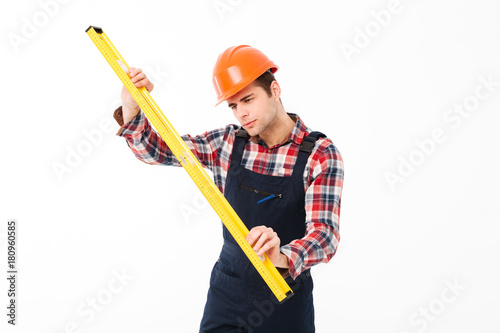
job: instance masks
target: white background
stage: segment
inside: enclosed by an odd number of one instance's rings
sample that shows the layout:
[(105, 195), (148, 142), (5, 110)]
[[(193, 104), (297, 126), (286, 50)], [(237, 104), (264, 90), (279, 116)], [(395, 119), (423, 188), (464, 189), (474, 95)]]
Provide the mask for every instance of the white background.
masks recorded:
[[(500, 332), (500, 297), (498, 191), (498, 109), (500, 105), (500, 2), (489, 0), (324, 1), (203, 0), (182, 1), (2, 1), (0, 7), (2, 137), (0, 231), (2, 277), (6, 275), (6, 229), (9, 218), (18, 220), (18, 326), (7, 325), (7, 279), (0, 282), (0, 332), (197, 332), (204, 305), (210, 272), (221, 246), (221, 225), (183, 169), (147, 165), (136, 160), (121, 137), (114, 136), (118, 128), (111, 115), (119, 104), (120, 82), (85, 32), (89, 25), (101, 26), (130, 65), (143, 68), (156, 84), (153, 97), (180, 133), (198, 134), (236, 121), (225, 103), (217, 108), (211, 80), (212, 69), (218, 54), (231, 45), (248, 44), (261, 49), (281, 67), (277, 74), (286, 111), (298, 113), (309, 127), (325, 132), (341, 151), (346, 166), (340, 223), (341, 243), (333, 260), (314, 269), (317, 332), (353, 333), (364, 332), (398, 333), (433, 332)], [(463, 117), (449, 110), (469, 102)], [(435, 130), (441, 133), (439, 142), (429, 143)], [(121, 284), (114, 275), (128, 276)], [(481, 80), (493, 81), (488, 90)]]

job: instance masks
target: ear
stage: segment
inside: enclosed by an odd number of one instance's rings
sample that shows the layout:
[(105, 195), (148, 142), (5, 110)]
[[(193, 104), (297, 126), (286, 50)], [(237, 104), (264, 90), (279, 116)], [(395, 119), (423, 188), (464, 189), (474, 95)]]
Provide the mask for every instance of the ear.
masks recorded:
[(270, 89), (272, 94), (272, 98), (274, 99), (276, 103), (278, 103), (281, 96), (281, 90), (280, 86), (277, 81), (273, 81), (271, 84)]

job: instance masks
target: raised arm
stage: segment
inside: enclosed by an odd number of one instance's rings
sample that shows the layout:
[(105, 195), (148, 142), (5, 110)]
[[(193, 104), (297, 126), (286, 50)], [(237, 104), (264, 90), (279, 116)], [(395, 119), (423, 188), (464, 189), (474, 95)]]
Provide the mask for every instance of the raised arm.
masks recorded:
[[(125, 138), (128, 145), (139, 160), (149, 164), (158, 164), (180, 166), (180, 164), (164, 141), (155, 130), (128, 91), (124, 86), (121, 94), (122, 102), (122, 106), (115, 110), (114, 117), (121, 127), (117, 134)], [(204, 167), (212, 169), (223, 138), (225, 129), (221, 128), (216, 130), (210, 131), (197, 136), (184, 135), (182, 137), (188, 146)], [(149, 91), (153, 90), (153, 85), (142, 71), (136, 68), (130, 68), (128, 73), (136, 87), (145, 87)]]

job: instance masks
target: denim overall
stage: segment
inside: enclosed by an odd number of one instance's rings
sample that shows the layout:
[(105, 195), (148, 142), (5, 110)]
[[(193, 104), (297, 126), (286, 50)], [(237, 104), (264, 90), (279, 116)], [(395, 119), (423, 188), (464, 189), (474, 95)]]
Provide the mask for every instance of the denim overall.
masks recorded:
[[(223, 226), (224, 244), (219, 257), (212, 271), (206, 305), (199, 332), (208, 333), (295, 333), (314, 333), (313, 281), (309, 270), (304, 271), (293, 281), (289, 276), (286, 281), (294, 292), (293, 296), (280, 304), (274, 295), (243, 252), (227, 229)], [(324, 135), (318, 132), (313, 132), (302, 141), (291, 177), (282, 177), (260, 174), (249, 170), (241, 166), (242, 155), (248, 138), (247, 132), (241, 129), (236, 136), (225, 186), (225, 196), (249, 230), (254, 227), (264, 225), (271, 228), (277, 233), (282, 245), (289, 243), (293, 240), (302, 238), (305, 234), (305, 199), (303, 173), (310, 153), (317, 139)]]

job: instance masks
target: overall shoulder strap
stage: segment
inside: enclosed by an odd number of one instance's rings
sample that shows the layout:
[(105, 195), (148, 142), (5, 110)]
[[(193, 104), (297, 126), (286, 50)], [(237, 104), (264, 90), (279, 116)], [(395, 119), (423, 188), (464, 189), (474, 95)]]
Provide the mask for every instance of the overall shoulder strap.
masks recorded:
[(243, 153), (245, 145), (249, 137), (249, 135), (245, 129), (241, 128), (236, 135), (232, 150), (231, 157), (230, 167), (235, 166), (239, 166), (241, 163)]
[(310, 154), (314, 148), (317, 140), (320, 138), (326, 137), (326, 135), (322, 133), (317, 131), (313, 131), (308, 135), (304, 137), (299, 147), (298, 155), (295, 163), (293, 172), (292, 176), (298, 177), (302, 177), (308, 159)]

